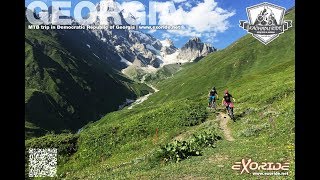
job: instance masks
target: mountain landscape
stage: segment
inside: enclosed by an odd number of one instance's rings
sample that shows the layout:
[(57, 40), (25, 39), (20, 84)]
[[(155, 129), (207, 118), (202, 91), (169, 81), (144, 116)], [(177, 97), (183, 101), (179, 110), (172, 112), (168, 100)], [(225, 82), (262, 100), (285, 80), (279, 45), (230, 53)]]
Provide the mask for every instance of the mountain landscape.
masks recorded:
[[(165, 65), (190, 62), (217, 50), (201, 42), (199, 38), (191, 39), (181, 50), (175, 47), (172, 41), (168, 39), (161, 41), (148, 34), (133, 30), (61, 30), (28, 30), (28, 23), (26, 23), (25, 55), (26, 83), (26, 137), (40, 136), (50, 132), (75, 132), (90, 121), (96, 121), (106, 113), (117, 110), (140, 96), (153, 92), (152, 88), (142, 83), (147, 76), (154, 74)], [(124, 25), (123, 11), (118, 11), (119, 15)], [(50, 18), (53, 12), (52, 7), (48, 8)], [(73, 19), (73, 25), (77, 23)]]
[[(127, 98), (133, 99), (154, 91), (146, 85), (134, 81), (125, 76), (105, 61), (109, 61), (118, 55), (111, 49), (107, 46), (103, 46), (93, 33), (82, 31), (58, 31), (26, 30), (25, 39), (25, 90), (26, 94), (25, 98), (26, 112), (26, 137), (43, 135), (48, 132), (61, 132), (65, 130), (74, 132), (89, 122), (97, 120), (108, 112), (118, 110), (119, 105), (123, 104)], [(90, 41), (90, 48), (85, 44)]]
[[(58, 148), (58, 170), (56, 179), (252, 179), (254, 175), (245, 173), (240, 175), (237, 171), (231, 169), (232, 165), (245, 157), (257, 162), (290, 162), (290, 172), (284, 179), (291, 179), (295, 177), (294, 137), (295, 133), (294, 98), (295, 94), (294, 79), (294, 61), (295, 31), (293, 27), (266, 46), (249, 35), (244, 36), (226, 48), (218, 51), (209, 44), (203, 43), (199, 37), (190, 38), (181, 48), (177, 48), (171, 39), (160, 40), (147, 33), (134, 30), (48, 30), (30, 30), (26, 20), (25, 45), (25, 92), (26, 176), (28, 180), (28, 148)], [(220, 97), (227, 88), (235, 98), (235, 121), (230, 120), (218, 99), (218, 110), (207, 108), (207, 95), (212, 86), (216, 87)], [(117, 10), (123, 24), (127, 24), (123, 18), (134, 17), (128, 12)], [(295, 9), (291, 8), (286, 14), (286, 18), (294, 21)], [(109, 24), (114, 24), (114, 19), (110, 19)], [(49, 14), (54, 13), (49, 7)]]
[[(218, 51), (198, 38), (192, 38), (181, 48), (176, 48), (171, 40), (158, 40), (150, 35), (141, 32), (128, 30), (116, 32), (108, 31), (34, 31), (26, 30), (26, 134), (32, 136), (42, 129), (60, 131), (26, 140), (26, 148), (58, 148), (58, 166), (57, 179), (220, 179), (253, 179), (253, 174), (243, 174), (231, 169), (232, 165), (243, 158), (250, 158), (258, 162), (290, 162), (290, 170), (286, 179), (295, 178), (294, 144), (295, 128), (295, 88), (294, 84), (295, 54), (295, 11), (293, 7), (284, 17), (293, 21), (293, 27), (267, 45), (261, 43), (250, 35), (244, 36), (226, 48)], [(235, 121), (230, 121), (219, 101), (217, 112), (207, 108), (207, 95), (212, 86), (216, 87), (220, 97), (226, 88), (235, 98)], [(134, 99), (147, 94), (148, 98), (133, 107), (126, 107), (116, 111), (127, 98)], [(64, 132), (63, 129), (73, 129), (73, 132)], [(82, 127), (81, 132), (74, 131)], [(150, 85), (158, 90), (154, 91)]]

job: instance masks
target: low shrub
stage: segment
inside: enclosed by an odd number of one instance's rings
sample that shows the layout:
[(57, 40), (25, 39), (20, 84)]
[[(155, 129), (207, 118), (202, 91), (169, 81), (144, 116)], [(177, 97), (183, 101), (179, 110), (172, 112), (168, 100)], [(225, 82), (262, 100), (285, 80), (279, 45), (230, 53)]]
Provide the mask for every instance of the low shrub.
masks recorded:
[(216, 134), (216, 133), (204, 131), (204, 132), (197, 134), (193, 134), (193, 137), (186, 141), (176, 141), (172, 142), (160, 147), (160, 149), (157, 155), (158, 157), (166, 162), (171, 161), (178, 162), (191, 156), (198, 156), (202, 155), (202, 149), (208, 147), (215, 147), (215, 142), (220, 139), (222, 138)]

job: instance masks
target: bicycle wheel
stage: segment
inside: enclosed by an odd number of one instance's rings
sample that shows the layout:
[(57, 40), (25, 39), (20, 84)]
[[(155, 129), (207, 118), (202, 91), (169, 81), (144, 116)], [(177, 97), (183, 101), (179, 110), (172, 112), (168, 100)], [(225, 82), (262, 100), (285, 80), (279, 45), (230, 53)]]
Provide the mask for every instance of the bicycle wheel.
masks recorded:
[(232, 109), (233, 108), (228, 107), (228, 114), (233, 121), (234, 119), (234, 115)]

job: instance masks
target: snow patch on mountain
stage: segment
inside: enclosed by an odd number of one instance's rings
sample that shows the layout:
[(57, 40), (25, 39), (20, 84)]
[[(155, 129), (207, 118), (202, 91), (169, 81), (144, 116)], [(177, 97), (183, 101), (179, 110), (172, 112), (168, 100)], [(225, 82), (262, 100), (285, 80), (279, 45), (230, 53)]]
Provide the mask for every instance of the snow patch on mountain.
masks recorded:
[(177, 56), (178, 56), (180, 52), (178, 49), (175, 53), (167, 55), (164, 55), (163, 60), (162, 58), (163, 64), (162, 62), (161, 67), (168, 64), (172, 64), (182, 62), (182, 60), (178, 59)]
[(132, 63), (126, 59), (124, 58), (119, 54), (117, 55), (119, 55), (121, 59), (120, 62), (122, 62), (129, 66), (133, 64)]
[(162, 46), (166, 47), (170, 47), (170, 45), (172, 45), (169, 39), (164, 39), (166, 40), (160, 41), (162, 45)]
[(115, 45), (115, 49), (119, 52), (121, 51), (121, 45), (117, 45), (116, 47)]
[(106, 38), (101, 38), (101, 41), (106, 42), (107, 41)]

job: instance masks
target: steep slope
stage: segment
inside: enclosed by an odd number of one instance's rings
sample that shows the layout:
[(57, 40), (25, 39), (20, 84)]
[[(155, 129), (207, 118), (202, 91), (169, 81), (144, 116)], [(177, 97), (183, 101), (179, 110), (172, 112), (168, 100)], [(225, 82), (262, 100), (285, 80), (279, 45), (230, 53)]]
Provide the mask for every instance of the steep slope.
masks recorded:
[[(91, 121), (95, 121), (108, 112), (117, 110), (119, 105), (126, 101), (126, 97), (133, 99), (139, 96), (152, 92), (152, 89), (142, 84), (137, 83), (124, 77), (118, 71), (114, 70), (104, 61), (99, 58), (99, 54), (93, 53), (91, 49), (100, 47), (100, 53), (109, 53), (105, 60), (113, 58), (112, 51), (101, 46), (94, 35), (84, 31), (66, 31), (62, 30), (54, 31), (32, 30), (26, 29), (25, 36), (25, 91), (26, 133), (27, 137), (32, 136), (38, 136), (49, 131), (60, 132), (63, 130), (69, 130), (74, 131)], [(89, 39), (92, 44), (87, 47), (84, 43)]]
[[(232, 165), (243, 158), (252, 158), (257, 162), (290, 162), (290, 171), (286, 179), (294, 179), (294, 118), (294, 103), (295, 31), (295, 9), (292, 9), (285, 18), (293, 21), (293, 27), (266, 46), (248, 34), (227, 48), (209, 55), (198, 62), (186, 65), (172, 77), (155, 84), (160, 91), (149, 97), (149, 99), (131, 109), (124, 109), (118, 112), (110, 113), (97, 122), (89, 125), (79, 134), (79, 138), (77, 142), (78, 148), (75, 154), (68, 156), (69, 160), (59, 166), (58, 176), (73, 179), (121, 178), (126, 179), (218, 179), (250, 179), (255, 178), (250, 174), (241, 174), (231, 169)], [(217, 87), (220, 97), (223, 90), (228, 88), (237, 100), (235, 104), (235, 110), (236, 122), (229, 124), (235, 141), (229, 142), (224, 140), (218, 141), (215, 148), (207, 148), (202, 150), (202, 156), (191, 157), (179, 163), (164, 163), (163, 159), (155, 158), (160, 145), (167, 144), (180, 134), (188, 132), (200, 132), (204, 130), (219, 134), (216, 124), (216, 114), (206, 111), (207, 93), (213, 85)], [(27, 142), (28, 146), (32, 147), (33, 142)], [(220, 107), (222, 112), (224, 107)], [(51, 137), (47, 137), (48, 142)]]

